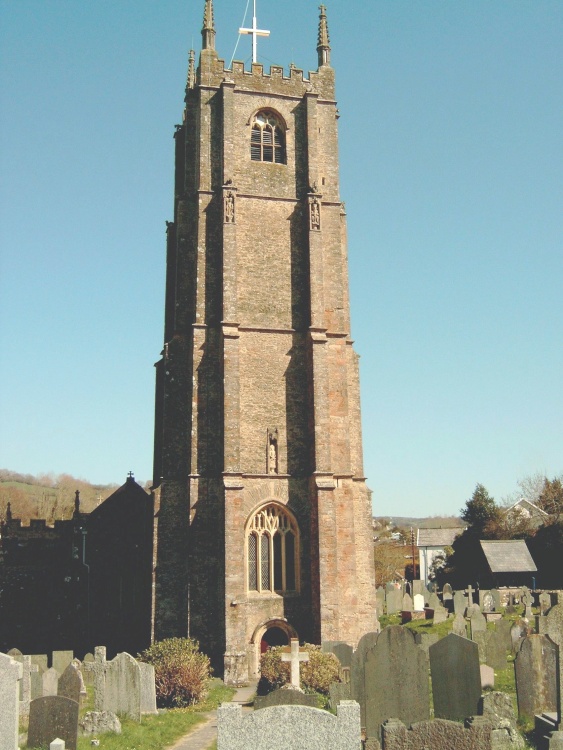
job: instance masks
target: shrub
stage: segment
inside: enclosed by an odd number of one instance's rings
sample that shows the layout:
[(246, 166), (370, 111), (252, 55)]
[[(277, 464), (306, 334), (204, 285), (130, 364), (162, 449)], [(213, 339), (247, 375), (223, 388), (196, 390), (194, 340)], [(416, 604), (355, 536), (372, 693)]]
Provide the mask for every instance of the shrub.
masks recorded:
[[(301, 687), (308, 692), (316, 692), (328, 696), (330, 684), (340, 681), (339, 674), (339, 662), (334, 654), (322, 652), (320, 645), (304, 644), (303, 649), (309, 653), (309, 661), (300, 663)], [(261, 678), (258, 692), (262, 694), (270, 692), (290, 682), (290, 663), (281, 661), (282, 647), (274, 647), (269, 649), (262, 655), (260, 664), (261, 672)]]
[(155, 667), (155, 679), (157, 700), (159, 707), (184, 707), (195, 704), (205, 698), (211, 671), (209, 658), (199, 651), (199, 645), (197, 641), (187, 638), (170, 638), (153, 644), (138, 656), (141, 661), (151, 664)]

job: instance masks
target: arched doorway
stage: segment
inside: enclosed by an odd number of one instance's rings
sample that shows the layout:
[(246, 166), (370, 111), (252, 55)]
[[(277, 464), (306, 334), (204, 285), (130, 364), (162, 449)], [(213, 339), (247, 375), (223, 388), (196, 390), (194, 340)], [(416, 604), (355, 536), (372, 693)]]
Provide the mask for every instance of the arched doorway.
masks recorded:
[(259, 678), (260, 667), (259, 666), (261, 654), (265, 652), (269, 646), (287, 646), (292, 638), (298, 638), (297, 631), (284, 619), (279, 619), (273, 619), (262, 623), (256, 627), (250, 642), (252, 644), (254, 655), (251, 655), (249, 661), (249, 673), (252, 678)]
[(260, 653), (263, 654), (268, 648), (276, 646), (285, 646), (289, 644), (289, 638), (287, 632), (278, 626), (274, 626), (265, 631), (260, 642)]

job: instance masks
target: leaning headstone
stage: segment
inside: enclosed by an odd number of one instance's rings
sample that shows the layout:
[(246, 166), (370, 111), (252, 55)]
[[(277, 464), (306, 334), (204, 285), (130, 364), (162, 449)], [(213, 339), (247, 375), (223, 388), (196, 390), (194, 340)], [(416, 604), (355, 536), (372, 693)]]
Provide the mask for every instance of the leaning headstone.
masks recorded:
[(429, 652), (435, 717), (457, 721), (462, 721), (467, 717), (477, 715), (478, 706), (481, 694), (481, 678), (479, 666), (479, 658), (477, 645), (469, 640), (453, 634), (450, 634), (430, 647)]
[(56, 696), (58, 693), (58, 685), (59, 675), (54, 668), (51, 668), (42, 674), (43, 693), (43, 697), (52, 696)]
[(141, 672), (138, 662), (130, 655), (124, 652), (119, 654), (111, 661), (106, 663), (104, 705), (102, 710), (112, 711), (117, 714), (126, 716), (137, 722), (141, 721)]
[(142, 662), (138, 662), (141, 680), (140, 686), (141, 690), (141, 714), (157, 714), (156, 696), (155, 669), (153, 665), (147, 664)]
[(52, 666), (58, 673), (60, 677), (65, 670), (67, 666), (71, 663), (74, 657), (73, 651), (52, 651)]
[(292, 747), (301, 750), (319, 750), (320, 748), (334, 750), (359, 750), (361, 743), (359, 706), (353, 701), (345, 701), (338, 704), (336, 716), (321, 710), (304, 706), (277, 706), (243, 714), (241, 704), (223, 703), (217, 713), (217, 750), (258, 750), (263, 747), (272, 750), (287, 750)]
[(80, 703), (80, 697), (82, 692), (83, 682), (80, 673), (74, 664), (70, 663), (58, 680), (58, 686), (57, 691), (58, 695), (66, 697)]
[(557, 647), (548, 636), (540, 635), (530, 635), (524, 639), (518, 652), (514, 664), (519, 717), (531, 719), (537, 714), (557, 711)]
[(19, 718), (19, 682), (22, 678), (23, 665), (6, 654), (0, 652), (0, 750), (17, 750), (18, 746)]
[(114, 713), (105, 711), (101, 712), (92, 711), (86, 713), (83, 718), (79, 721), (79, 732), (81, 736), (90, 735), (96, 735), (111, 732), (121, 734), (122, 730), (121, 723), (118, 717)]
[(366, 707), (366, 730), (368, 738), (380, 739), (382, 723), (389, 717), (395, 717), (409, 724), (429, 718), (429, 696), (428, 659), (423, 650), (416, 646), (412, 632), (400, 626), (389, 626), (382, 631), (375, 645), (366, 655), (365, 672)]
[(361, 727), (365, 726), (366, 697), (365, 686), (365, 669), (366, 655), (375, 645), (380, 635), (379, 632), (372, 631), (365, 634), (361, 637), (357, 647), (353, 654), (351, 664), (350, 678), (351, 698), (360, 705), (361, 719)]
[(48, 696), (31, 701), (27, 746), (31, 748), (39, 748), (48, 745), (56, 738), (63, 739), (68, 750), (76, 750), (78, 727), (78, 719), (79, 707), (77, 702), (61, 696)]
[(414, 611), (418, 611), (419, 612), (424, 610), (425, 600), (424, 596), (421, 594), (416, 594), (413, 599), (413, 607)]
[(463, 616), (467, 607), (467, 599), (463, 591), (456, 591), (453, 598), (454, 602), (454, 611), (457, 616), (459, 614)]
[(494, 689), (495, 679), (495, 674), (493, 668), (485, 664), (481, 664), (480, 667), (481, 682), (481, 686), (482, 690), (488, 689)]

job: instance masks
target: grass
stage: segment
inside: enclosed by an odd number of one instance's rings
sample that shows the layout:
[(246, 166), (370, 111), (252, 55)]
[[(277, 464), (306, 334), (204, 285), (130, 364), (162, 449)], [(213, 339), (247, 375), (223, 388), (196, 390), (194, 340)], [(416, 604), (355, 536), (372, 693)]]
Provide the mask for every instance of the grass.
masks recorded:
[[(155, 715), (144, 715), (140, 724), (126, 718), (121, 718), (122, 734), (108, 733), (98, 735), (100, 750), (164, 750), (203, 721), (206, 713), (215, 709), (223, 702), (230, 701), (235, 691), (227, 686), (219, 679), (212, 679), (206, 700), (189, 708), (167, 710)], [(93, 708), (93, 689), (88, 687), (88, 696), (80, 711), (81, 716)], [(78, 738), (77, 750), (91, 750), (91, 735)]]

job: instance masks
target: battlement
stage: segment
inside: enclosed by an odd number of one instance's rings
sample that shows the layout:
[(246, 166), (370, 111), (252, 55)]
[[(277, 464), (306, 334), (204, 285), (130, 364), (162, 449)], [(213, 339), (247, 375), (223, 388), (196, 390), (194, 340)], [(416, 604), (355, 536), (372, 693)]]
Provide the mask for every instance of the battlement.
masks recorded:
[(202, 50), (196, 77), (196, 86), (218, 88), (225, 82), (232, 82), (239, 90), (268, 94), (302, 98), (306, 93), (315, 93), (322, 99), (333, 101), (335, 97), (335, 83), (334, 70), (329, 66), (321, 66), (318, 71), (310, 71), (307, 78), (302, 70), (290, 64), (288, 76), (283, 66), (275, 65), (270, 66), (269, 72), (265, 72), (263, 63), (252, 63), (249, 70), (242, 61), (233, 61), (231, 68), (225, 67), (225, 61), (217, 57), (214, 50)]

